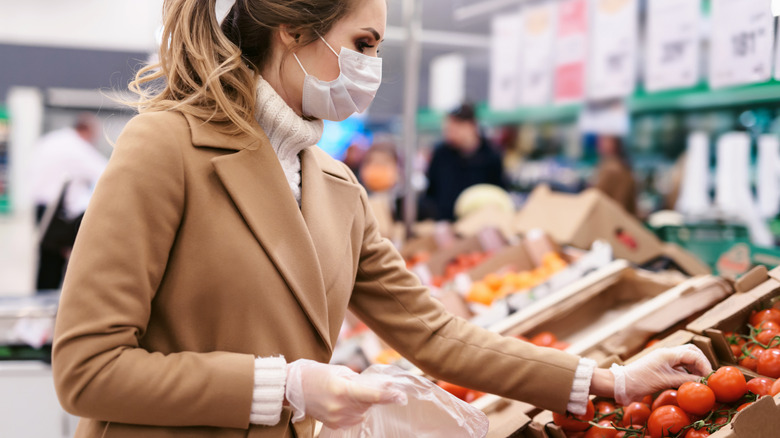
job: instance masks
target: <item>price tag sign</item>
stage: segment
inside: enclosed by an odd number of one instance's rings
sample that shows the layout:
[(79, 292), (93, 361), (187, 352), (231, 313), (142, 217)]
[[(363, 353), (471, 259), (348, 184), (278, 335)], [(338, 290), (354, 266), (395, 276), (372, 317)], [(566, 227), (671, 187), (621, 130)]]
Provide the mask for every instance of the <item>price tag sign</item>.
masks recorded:
[(648, 7), (645, 83), (647, 91), (656, 91), (694, 86), (698, 82), (699, 76), (700, 39), (701, 11), (700, 0), (649, 0)]
[(712, 0), (711, 39), (710, 68), (709, 79), (711, 87), (715, 88), (767, 81), (771, 76), (774, 21), (769, 2), (752, 0)]
[(556, 103), (562, 103), (580, 101), (584, 96), (585, 73), (587, 54), (588, 0), (564, 0), (559, 3), (557, 14), (558, 24), (556, 33), (555, 52), (555, 86), (554, 97)]
[(521, 45), (522, 39), (522, 15), (518, 12), (494, 17), (492, 21), (491, 46), (491, 62), (489, 92), (489, 104), (492, 110), (511, 110), (517, 108), (519, 104), (521, 60), (522, 49)]
[(523, 9), (523, 38), (522, 36), (523, 46), (521, 62), (521, 78), (520, 103), (524, 106), (538, 106), (547, 104), (550, 98), (552, 85), (551, 71), (553, 61), (555, 4), (550, 1), (531, 5)]
[(634, 91), (636, 79), (636, 65), (638, 33), (638, 0), (591, 0), (593, 15), (590, 46), (590, 61), (588, 77), (588, 97), (597, 100), (626, 97)]

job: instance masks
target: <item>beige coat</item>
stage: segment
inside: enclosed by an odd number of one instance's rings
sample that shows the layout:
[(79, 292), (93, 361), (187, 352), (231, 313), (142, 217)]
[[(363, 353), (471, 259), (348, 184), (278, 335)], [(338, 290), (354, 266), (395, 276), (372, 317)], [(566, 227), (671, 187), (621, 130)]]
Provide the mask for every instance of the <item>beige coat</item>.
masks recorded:
[(572, 355), (488, 333), (448, 314), (405, 267), (402, 259), (388, 241), (381, 238), (361, 187), (348, 169), (314, 146), (302, 153), (302, 205), (299, 209), (268, 140), (223, 135), (214, 126), (177, 112), (156, 112), (135, 117), (120, 136), (109, 165), (97, 187), (79, 233), (64, 284), (55, 335), (53, 369), (58, 396), (65, 409), (82, 418), (76, 437), (311, 437), (313, 420), (291, 425), (286, 407), (277, 427), (250, 426), (254, 356), (283, 355), (289, 361), (305, 358), (328, 362), (348, 306), (394, 348), (430, 374), (458, 384), (560, 410), (566, 407), (578, 360)]

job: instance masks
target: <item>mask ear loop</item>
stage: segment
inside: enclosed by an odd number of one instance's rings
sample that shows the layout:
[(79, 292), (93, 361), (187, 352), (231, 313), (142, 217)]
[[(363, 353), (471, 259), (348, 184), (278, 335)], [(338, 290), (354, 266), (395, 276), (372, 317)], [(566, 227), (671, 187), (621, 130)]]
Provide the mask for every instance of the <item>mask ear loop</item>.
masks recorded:
[(339, 55), (333, 48), (324, 38), (324, 37), (317, 32), (315, 30), (315, 32), (318, 36), (331, 51), (338, 57)]
[(297, 54), (293, 53), (293, 55), (295, 59), (304, 73), (304, 74), (308, 76), (308, 73), (297, 56)]

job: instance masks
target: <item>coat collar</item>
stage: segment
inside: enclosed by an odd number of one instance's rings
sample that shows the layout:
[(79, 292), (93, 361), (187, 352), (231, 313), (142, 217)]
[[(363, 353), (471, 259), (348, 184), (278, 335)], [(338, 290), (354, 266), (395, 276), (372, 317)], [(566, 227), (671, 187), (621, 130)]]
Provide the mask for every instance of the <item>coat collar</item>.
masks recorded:
[(216, 124), (206, 123), (191, 116), (186, 116), (190, 125), (193, 146), (224, 149), (238, 152), (218, 156), (211, 159), (217, 175), (260, 244), (284, 279), (317, 332), (331, 353), (341, 321), (330, 321), (329, 315), (337, 316), (328, 306), (328, 293), (330, 281), (342, 266), (350, 232), (358, 203), (360, 189), (350, 182), (347, 171), (314, 145), (301, 153), (302, 175), (302, 205), (299, 207), (288, 185), (279, 161), (262, 129), (257, 125), (258, 136), (222, 134)]

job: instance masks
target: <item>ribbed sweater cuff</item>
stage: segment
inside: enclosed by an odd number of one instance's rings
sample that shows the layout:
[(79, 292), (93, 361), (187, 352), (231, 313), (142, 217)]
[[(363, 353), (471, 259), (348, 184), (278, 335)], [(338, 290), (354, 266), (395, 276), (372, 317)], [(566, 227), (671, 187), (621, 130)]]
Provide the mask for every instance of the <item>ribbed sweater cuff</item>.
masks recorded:
[(256, 358), (255, 363), (253, 399), (250, 416), (250, 423), (270, 426), (279, 423), (281, 415), (285, 392), (286, 372), (286, 360), (282, 356), (278, 357)]
[(575, 372), (575, 376), (567, 407), (568, 412), (577, 415), (582, 415), (586, 413), (591, 381), (597, 364), (594, 360), (586, 358), (581, 358)]

